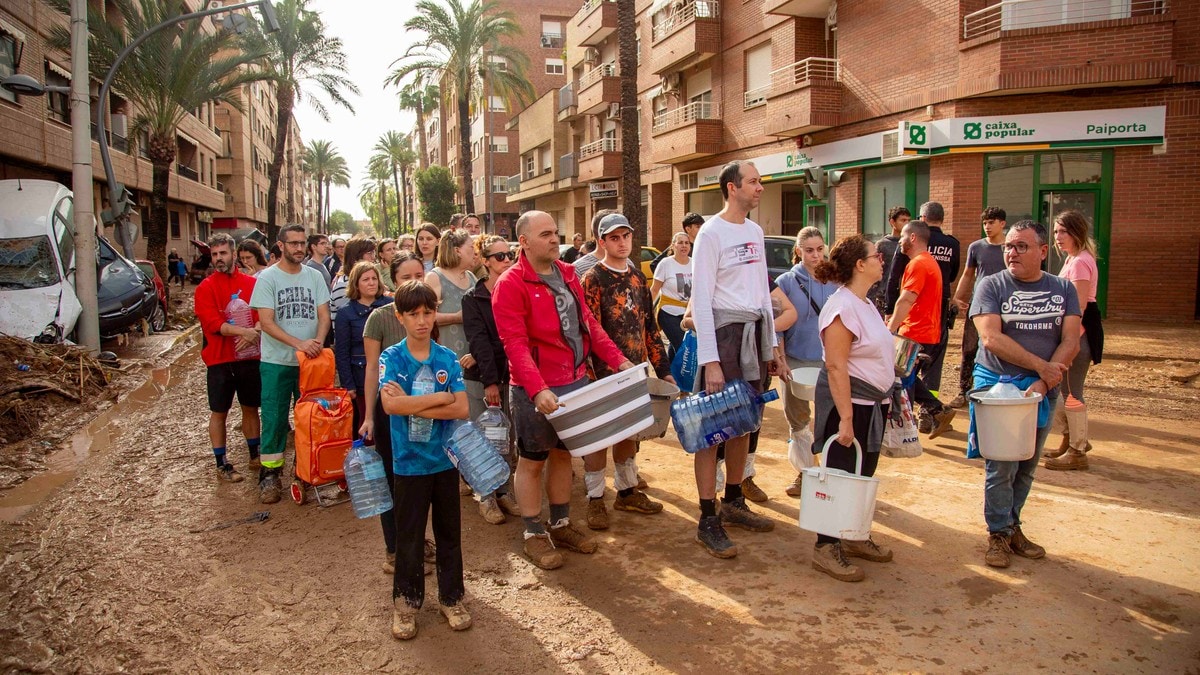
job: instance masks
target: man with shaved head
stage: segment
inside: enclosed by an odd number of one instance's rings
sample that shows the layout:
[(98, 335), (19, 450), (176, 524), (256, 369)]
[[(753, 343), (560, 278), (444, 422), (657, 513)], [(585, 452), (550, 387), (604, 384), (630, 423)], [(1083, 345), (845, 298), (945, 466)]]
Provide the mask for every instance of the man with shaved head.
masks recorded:
[[(570, 456), (545, 416), (560, 408), (558, 397), (587, 385), (587, 360), (593, 354), (614, 369), (625, 370), (633, 366), (604, 331), (584, 302), (584, 295), (574, 268), (559, 260), (558, 226), (548, 213), (530, 210), (519, 217), (515, 227), (521, 251), (516, 263), (499, 277), (494, 290), (492, 305), (497, 329), (510, 364), (512, 417), (519, 451), (514, 488), (525, 525), (524, 551), (536, 566), (551, 570), (564, 564), (558, 547), (590, 555), (596, 550), (596, 542), (569, 521), (569, 506), (572, 472)], [(546, 488), (550, 506), (549, 528), (540, 520), (542, 470), (548, 464)]]

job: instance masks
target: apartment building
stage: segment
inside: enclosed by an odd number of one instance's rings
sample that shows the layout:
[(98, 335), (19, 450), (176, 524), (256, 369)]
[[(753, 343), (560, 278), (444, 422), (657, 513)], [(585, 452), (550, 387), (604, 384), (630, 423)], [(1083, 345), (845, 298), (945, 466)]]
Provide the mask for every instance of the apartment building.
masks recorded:
[[(1196, 290), (1200, 259), (1190, 223), (1200, 199), (1194, 158), (1200, 136), (1200, 3), (1171, 0), (919, 0), (904, 3), (822, 0), (638, 0), (637, 5), (642, 202), (651, 243), (663, 247), (687, 210), (711, 216), (722, 206), (716, 178), (722, 164), (733, 159), (752, 159), (764, 177), (765, 193), (753, 217), (768, 234), (794, 234), (806, 224), (821, 228), (831, 239), (854, 232), (883, 235), (888, 207), (937, 200), (946, 207), (946, 229), (966, 244), (981, 236), (979, 214), (988, 204), (1006, 208), (1010, 222), (1030, 217), (1048, 223), (1061, 209), (1079, 209), (1091, 219), (1100, 250), (1100, 301), (1110, 317), (1187, 321), (1200, 316)], [(593, 212), (616, 203), (620, 122), (612, 106), (619, 101), (615, 2), (586, 0), (568, 23), (566, 61), (571, 77), (557, 101), (556, 121), (568, 134), (560, 164), (575, 159), (575, 183), (556, 181), (556, 192), (517, 202), (521, 209), (552, 199), (564, 200), (565, 232), (584, 231)], [(823, 169), (826, 181), (806, 186), (805, 169)], [(1146, 274), (1150, 265), (1162, 265), (1165, 251), (1172, 274)]]

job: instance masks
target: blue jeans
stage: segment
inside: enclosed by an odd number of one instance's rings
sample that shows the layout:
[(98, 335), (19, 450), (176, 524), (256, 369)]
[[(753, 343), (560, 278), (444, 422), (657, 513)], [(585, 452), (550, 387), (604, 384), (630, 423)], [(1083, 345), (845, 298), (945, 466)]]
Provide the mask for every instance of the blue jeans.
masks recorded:
[[(1037, 431), (1035, 452), (1032, 458), (1022, 461), (997, 461), (985, 459), (984, 517), (990, 534), (1000, 533), (1011, 536), (1014, 527), (1021, 525), (1020, 513), (1031, 490), (1036, 469), (1051, 427), (1048, 423)], [(1055, 401), (1050, 401), (1051, 408)]]

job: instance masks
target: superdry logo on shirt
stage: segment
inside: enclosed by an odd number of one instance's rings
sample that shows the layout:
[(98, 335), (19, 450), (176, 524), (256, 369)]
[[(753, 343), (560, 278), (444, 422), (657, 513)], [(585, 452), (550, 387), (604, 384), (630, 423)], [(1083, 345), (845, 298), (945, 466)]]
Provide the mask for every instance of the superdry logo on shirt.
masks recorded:
[(755, 263), (763, 261), (762, 250), (756, 242), (748, 242), (726, 248), (722, 253), (727, 266), (735, 266)]
[(311, 289), (301, 286), (293, 286), (278, 289), (276, 294), (275, 311), (275, 321), (281, 321), (293, 319), (299, 319), (316, 320), (316, 303)]
[(1061, 324), (1065, 308), (1065, 299), (1062, 295), (1054, 294), (1050, 291), (1016, 291), (1002, 303), (1001, 310), (1002, 320), (1007, 324), (1015, 323), (1015, 327), (1022, 330), (1052, 330), (1055, 325)]

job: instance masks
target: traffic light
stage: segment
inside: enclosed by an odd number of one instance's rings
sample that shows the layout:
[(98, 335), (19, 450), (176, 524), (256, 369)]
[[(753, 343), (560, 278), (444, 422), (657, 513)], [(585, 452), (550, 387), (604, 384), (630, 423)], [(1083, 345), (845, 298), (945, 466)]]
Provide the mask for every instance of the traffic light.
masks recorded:
[(110, 208), (102, 211), (101, 216), (102, 220), (105, 225), (112, 225), (132, 210), (134, 203), (134, 199), (132, 193), (121, 183), (117, 183), (114, 192), (116, 195), (116, 204), (110, 204)]
[(804, 170), (805, 181), (804, 190), (807, 200), (826, 201), (828, 188), (838, 186), (844, 178), (845, 171), (839, 170), (833, 170), (827, 171), (819, 167), (813, 167)]

